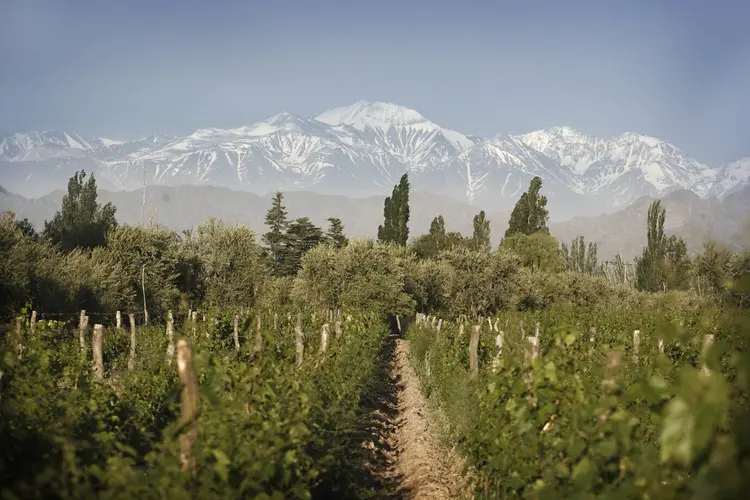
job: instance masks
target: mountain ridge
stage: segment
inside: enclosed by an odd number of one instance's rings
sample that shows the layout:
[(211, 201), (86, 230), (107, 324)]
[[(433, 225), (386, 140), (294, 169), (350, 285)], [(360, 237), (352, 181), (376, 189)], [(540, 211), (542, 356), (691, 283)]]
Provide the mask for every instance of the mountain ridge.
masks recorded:
[(562, 218), (616, 211), (642, 196), (660, 196), (676, 189), (689, 189), (703, 197), (724, 196), (748, 184), (750, 160), (744, 159), (717, 167), (707, 167), (668, 142), (629, 131), (611, 139), (601, 139), (562, 125), (514, 136), (500, 135), (484, 138), (466, 135), (436, 124), (413, 109), (386, 102), (358, 101), (350, 105), (332, 108), (309, 119), (285, 112), (235, 128), (203, 128), (185, 136), (154, 135), (134, 141), (90, 139), (68, 131), (51, 131), (0, 135), (0, 180), (9, 190), (34, 197), (64, 186), (72, 173), (81, 169), (96, 173), (101, 187), (111, 190), (127, 190), (147, 184), (168, 185), (218, 185), (260, 193), (272, 191), (312, 190), (326, 194), (344, 193), (350, 196), (386, 195), (404, 172), (410, 174), (412, 186), (502, 211), (511, 209), (519, 191), (535, 175), (541, 175), (549, 189), (550, 204)]

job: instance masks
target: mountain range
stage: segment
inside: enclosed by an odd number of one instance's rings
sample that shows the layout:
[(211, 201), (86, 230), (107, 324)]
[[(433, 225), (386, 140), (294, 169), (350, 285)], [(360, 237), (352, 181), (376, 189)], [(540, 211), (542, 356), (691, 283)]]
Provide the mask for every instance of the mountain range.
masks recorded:
[(0, 182), (7, 190), (28, 197), (38, 197), (65, 186), (71, 174), (80, 169), (95, 173), (100, 187), (112, 191), (131, 190), (144, 185), (211, 185), (264, 194), (275, 191), (313, 191), (317, 193), (361, 197), (387, 194), (403, 173), (408, 172), (414, 192), (439, 194), (492, 211), (508, 212), (534, 176), (542, 177), (553, 221), (614, 211), (626, 207), (643, 196), (658, 197), (676, 190), (689, 190), (702, 198), (723, 197), (748, 185), (750, 176), (750, 157), (720, 166), (706, 166), (673, 145), (652, 137), (627, 132), (613, 139), (596, 138), (567, 127), (554, 127), (516, 136), (504, 135), (482, 138), (441, 127), (412, 109), (390, 103), (359, 101), (347, 106), (331, 109), (309, 119), (284, 112), (246, 126), (228, 129), (205, 128), (183, 137), (156, 135), (133, 141), (90, 138), (64, 130), (0, 135)]

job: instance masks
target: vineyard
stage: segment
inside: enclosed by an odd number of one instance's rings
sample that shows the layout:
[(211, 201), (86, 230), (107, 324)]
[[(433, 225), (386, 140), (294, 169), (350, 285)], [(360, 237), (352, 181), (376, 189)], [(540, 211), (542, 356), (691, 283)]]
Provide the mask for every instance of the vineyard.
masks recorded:
[(366, 316), (325, 319), (279, 313), (261, 323), (261, 316), (222, 317), (149, 327), (127, 324), (86, 327), (86, 319), (75, 328), (53, 322), (20, 323), (14, 332), (4, 332), (0, 425), (2, 493), (7, 498), (57, 497), (66, 498), (110, 497), (115, 498), (200, 498), (209, 497), (308, 498), (314, 490), (353, 494), (352, 467), (365, 458), (358, 450), (357, 433), (363, 433), (362, 409), (380, 359), (385, 330), (382, 324)]
[(599, 264), (595, 245), (576, 238), (569, 249), (549, 235), (540, 179), (536, 178), (513, 212), (504, 242), (492, 251), (485, 213), (476, 215), (472, 237), (447, 232), (440, 216), (428, 233), (408, 241), (408, 181), (405, 175), (385, 203), (385, 218), (377, 239), (346, 239), (341, 221), (332, 217), (327, 234), (305, 217), (289, 222), (280, 192), (272, 200), (261, 245), (253, 230), (213, 219), (181, 234), (159, 225), (117, 226), (114, 207), (97, 205), (95, 182), (73, 177), (61, 210), (40, 235), (30, 224), (6, 213), (0, 221), (0, 498), (524, 498), (745, 498), (750, 472), (750, 251), (733, 252), (709, 242), (691, 258), (682, 240), (663, 234), (664, 212), (656, 201), (649, 209), (648, 246), (629, 268), (622, 259)]

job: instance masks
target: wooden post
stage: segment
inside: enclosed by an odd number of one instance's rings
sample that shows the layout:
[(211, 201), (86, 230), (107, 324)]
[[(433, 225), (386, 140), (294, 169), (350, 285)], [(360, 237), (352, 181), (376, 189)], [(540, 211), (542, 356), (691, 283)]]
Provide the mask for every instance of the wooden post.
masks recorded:
[(85, 320), (86, 316), (86, 311), (81, 309), (79, 319), (79, 341), (81, 349), (85, 354), (86, 348), (86, 340), (85, 336), (86, 332), (86, 324)]
[(104, 379), (103, 350), (104, 328), (102, 324), (95, 324), (94, 327), (92, 341), (93, 363), (93, 373), (95, 377), (100, 380)]
[(22, 318), (17, 316), (16, 321), (15, 331), (18, 344), (18, 361), (22, 360), (23, 345), (21, 336), (22, 322)]
[(592, 326), (590, 329), (590, 337), (589, 341), (592, 343), (595, 342), (596, 332), (597, 334), (596, 327)]
[(196, 338), (197, 334), (197, 311), (192, 311), (191, 315), (192, 339)]
[(608, 359), (606, 372), (607, 372), (606, 378), (602, 383), (605, 388), (609, 391), (613, 391), (617, 388), (619, 380), (619, 370), (621, 365), (622, 353), (620, 350), (616, 349), (610, 352)]
[(234, 317), (233, 326), (233, 333), (235, 349), (236, 352), (239, 352), (240, 348), (239, 335), (239, 315), (235, 313)]
[(330, 327), (328, 323), (322, 324), (321, 334), (320, 353), (324, 354), (326, 352), (328, 343)]
[(495, 343), (498, 348), (498, 351), (494, 360), (493, 359), (492, 371), (497, 372), (500, 362), (503, 346), (504, 332), (500, 331), (495, 339)]
[(459, 328), (458, 335), (459, 338), (463, 336), (464, 335), (465, 327), (463, 322), (459, 324)]
[(640, 341), (640, 330), (634, 330), (633, 335), (633, 358), (637, 361), (639, 353)]
[(400, 334), (401, 332), (401, 324), (400, 320), (399, 315), (395, 315), (397, 326), (397, 330)]
[(664, 352), (664, 343), (663, 339), (659, 338), (658, 341), (658, 352), (661, 354), (665, 353)]
[(173, 315), (171, 309), (167, 313), (166, 333), (168, 340), (168, 344), (166, 356), (166, 360), (168, 365), (170, 365), (174, 356), (175, 350), (174, 336), (173, 323)]
[(522, 340), (526, 337), (524, 329), (523, 320), (519, 321), (520, 327), (521, 336)]
[(715, 341), (715, 334), (705, 334), (702, 349), (702, 357), (704, 358), (702, 364), (702, 372), (707, 375), (711, 373), (711, 371), (708, 367), (705, 359), (710, 349), (713, 345)]
[(437, 327), (437, 333), (440, 333), (442, 328), (443, 323), (443, 319), (442, 318), (438, 320)]
[(273, 318), (273, 327), (274, 331), (277, 331), (278, 327), (278, 313), (274, 313)]
[(469, 350), (470, 366), (470, 375), (473, 377), (477, 376), (478, 372), (478, 347), (481, 329), (481, 325), (474, 325), (472, 328), (472, 332), (470, 340)]
[(264, 341), (262, 333), (262, 318), (259, 312), (256, 317), (256, 330), (255, 341), (253, 351), (255, 353), (260, 353), (263, 349), (263, 341)]
[(492, 332), (493, 330), (493, 326), (492, 322), (491, 317), (489, 317), (487, 318), (489, 329), (489, 331)]
[(121, 313), (118, 309), (118, 311), (116, 311), (116, 329), (120, 330), (122, 327), (122, 320)]
[(199, 397), (197, 379), (193, 365), (191, 349), (189, 344), (184, 338), (177, 341), (177, 362), (178, 374), (183, 386), (182, 396), (181, 423), (187, 427), (180, 437), (180, 462), (183, 470), (194, 470), (195, 465), (192, 459), (192, 449), (197, 439), (197, 428), (195, 420), (199, 407)]
[(136, 332), (135, 315), (132, 313), (129, 314), (130, 328), (130, 353), (128, 361), (128, 370), (131, 371), (135, 368), (136, 340)]
[(528, 346), (526, 352), (527, 359), (530, 363), (537, 359), (539, 351), (539, 336), (530, 337), (532, 336), (524, 338), (528, 342)]
[(30, 329), (33, 334), (34, 332), (36, 327), (37, 317), (37, 313), (36, 311), (32, 311), (31, 315), (30, 324)]
[(297, 314), (297, 322), (295, 328), (295, 336), (296, 358), (296, 366), (299, 367), (303, 364), (304, 344), (304, 334), (302, 328), (302, 314), (301, 312)]
[(336, 340), (341, 338), (343, 333), (342, 324), (342, 318), (340, 310), (337, 309), (336, 314), (336, 318), (334, 327)]

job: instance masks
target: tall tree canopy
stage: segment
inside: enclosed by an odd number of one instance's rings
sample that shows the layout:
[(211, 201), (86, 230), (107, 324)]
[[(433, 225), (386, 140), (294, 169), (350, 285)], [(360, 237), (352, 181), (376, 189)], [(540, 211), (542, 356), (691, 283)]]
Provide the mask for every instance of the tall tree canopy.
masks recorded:
[(491, 252), (491, 242), (490, 221), (486, 217), (485, 212), (483, 210), (473, 218), (473, 233), (471, 243), (472, 248), (479, 251), (487, 252)]
[(666, 210), (661, 204), (661, 200), (656, 200), (649, 207), (647, 219), (647, 246), (643, 248), (642, 256), (636, 262), (636, 284), (639, 289), (653, 292), (661, 290), (685, 288), (688, 284), (690, 264), (685, 243), (682, 239), (675, 236), (667, 237), (664, 233), (664, 225), (666, 218)]
[(547, 223), (549, 218), (549, 214), (546, 208), (547, 202), (546, 196), (540, 194), (542, 183), (542, 179), (537, 176), (531, 180), (528, 191), (522, 194), (515, 206), (511, 214), (509, 222), (509, 226), (504, 236), (508, 237), (518, 233), (529, 235), (538, 232), (549, 233)]
[(418, 258), (431, 258), (436, 256), (441, 252), (463, 244), (464, 240), (463, 236), (457, 232), (446, 232), (444, 217), (440, 215), (434, 218), (431, 224), (429, 232), (416, 238), (410, 246), (412, 250)]
[(284, 274), (289, 275), (294, 275), (301, 267), (301, 259), (305, 254), (320, 243), (324, 241), (324, 236), (322, 230), (313, 224), (307, 216), (294, 220), (290, 225), (287, 233), (288, 249), (287, 255), (283, 266)]
[(591, 275), (596, 274), (600, 269), (597, 256), (598, 246), (596, 242), (589, 242), (587, 247), (583, 236), (577, 236), (573, 240), (569, 249), (566, 244), (561, 244), (561, 251), (564, 263), (568, 270)]
[(408, 174), (404, 174), (401, 178), (399, 184), (394, 187), (391, 197), (386, 198), (384, 204), (384, 223), (378, 229), (378, 241), (384, 243), (391, 242), (403, 246), (407, 243), (409, 231), (408, 228), (408, 223), (410, 215), (409, 202), (409, 191), (410, 187), (408, 179)]
[(338, 218), (328, 218), (329, 226), (328, 230), (326, 234), (326, 239), (332, 242), (335, 247), (339, 249), (343, 248), (348, 244), (348, 240), (344, 233), (344, 229), (342, 221)]
[(43, 235), (65, 252), (78, 248), (87, 249), (106, 245), (106, 236), (109, 231), (117, 227), (115, 216), (116, 209), (110, 202), (103, 206), (97, 202), (97, 187), (93, 173), (86, 181), (86, 174), (83, 170), (74, 174), (69, 181), (67, 194), (63, 197), (61, 209), (55, 215), (52, 221), (46, 221)]
[(286, 207), (283, 204), (283, 193), (277, 191), (272, 199), (272, 207), (266, 212), (265, 223), (269, 229), (261, 238), (267, 247), (267, 251), (274, 271), (278, 274), (283, 274), (282, 270), (284, 266), (285, 259), (287, 255), (287, 237), (286, 232), (289, 226)]

